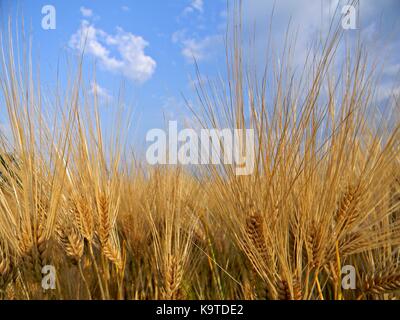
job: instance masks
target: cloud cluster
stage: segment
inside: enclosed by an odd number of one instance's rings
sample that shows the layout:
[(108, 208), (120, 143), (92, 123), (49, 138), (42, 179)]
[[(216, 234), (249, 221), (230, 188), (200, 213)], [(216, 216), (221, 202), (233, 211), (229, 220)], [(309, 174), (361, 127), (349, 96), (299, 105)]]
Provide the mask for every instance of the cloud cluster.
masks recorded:
[(186, 29), (182, 29), (177, 31), (172, 34), (172, 42), (180, 44), (182, 48), (181, 52), (185, 59), (189, 62), (200, 61), (208, 59), (212, 54), (220, 41), (221, 40), (219, 35), (211, 35), (200, 38), (191, 37), (187, 36)]
[(87, 17), (91, 17), (93, 15), (93, 11), (91, 9), (87, 8), (86, 8), (82, 6), (81, 8), (80, 6), (80, 11), (82, 15), (82, 16)]
[[(269, 31), (265, 29), (267, 24), (272, 23), (271, 45), (274, 55), (280, 56), (283, 51), (284, 41), (290, 20), (289, 39), (294, 38), (296, 43), (293, 49), (294, 54), (291, 60), (293, 67), (303, 67), (310, 48), (317, 48), (315, 40), (321, 35), (327, 35), (332, 18), (342, 19), (342, 8), (350, 2), (343, 0), (316, 1), (305, 5), (302, 1), (284, 0), (279, 0), (275, 5), (273, 1), (257, 0), (246, 0), (246, 6), (243, 6), (243, 24), (248, 35), (253, 36), (253, 30), (257, 39), (263, 39)], [(357, 36), (361, 36), (362, 44), (368, 48), (368, 56), (370, 64), (377, 58), (377, 62), (384, 62), (384, 65), (377, 65), (376, 68), (384, 67), (383, 72), (384, 76), (377, 89), (377, 100), (381, 102), (394, 96), (398, 96), (400, 92), (397, 82), (400, 74), (400, 61), (397, 53), (400, 49), (400, 38), (396, 36), (387, 36), (394, 31), (398, 34), (399, 26), (398, 20), (394, 13), (399, 6), (399, 2), (395, 0), (380, 1), (364, 0), (355, 4), (357, 16), (356, 21), (356, 30), (346, 30), (343, 34), (344, 41), (340, 41), (335, 55), (336, 59), (331, 65), (339, 72), (346, 56), (347, 50), (359, 42)], [(263, 41), (256, 41), (256, 60), (261, 61), (260, 65), (265, 62), (265, 53), (267, 48)], [(385, 60), (380, 58), (384, 52), (387, 57)], [(270, 19), (272, 11), (273, 13), (272, 22)], [(252, 26), (258, 26), (254, 30)]]
[(183, 15), (187, 15), (195, 11), (200, 12), (198, 13), (203, 13), (204, 9), (204, 1), (202, 0), (192, 0), (190, 4), (183, 10)]
[[(74, 49), (92, 56), (96, 58), (100, 66), (106, 70), (117, 74), (121, 74), (129, 79), (139, 83), (142, 83), (150, 79), (155, 71), (156, 63), (151, 57), (145, 54), (145, 49), (149, 44), (141, 37), (125, 31), (121, 28), (117, 28), (115, 34), (109, 34), (102, 30), (97, 28), (86, 20), (82, 20), (80, 27), (71, 37), (69, 41), (69, 46)], [(116, 55), (112, 54), (112, 51), (116, 51)]]
[(94, 82), (91, 83), (90, 94), (94, 96), (95, 96), (101, 100), (103, 102), (109, 103), (112, 99), (112, 97), (109, 93), (108, 90), (102, 87), (96, 83)]
[(188, 60), (186, 61), (191, 61), (194, 59), (197, 61), (201, 61), (207, 59), (210, 55), (212, 50), (219, 41), (220, 36), (216, 35), (208, 36), (198, 40), (193, 38), (185, 39), (183, 41), (182, 55)]

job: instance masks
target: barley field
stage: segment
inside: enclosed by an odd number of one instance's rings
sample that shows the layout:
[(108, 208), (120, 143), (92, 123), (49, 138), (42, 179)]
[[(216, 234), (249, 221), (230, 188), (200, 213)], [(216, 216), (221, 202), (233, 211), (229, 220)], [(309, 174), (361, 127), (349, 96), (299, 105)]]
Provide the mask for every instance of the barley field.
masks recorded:
[[(301, 69), (293, 66), (295, 34), (288, 31), (282, 42), (284, 49), (276, 55), (272, 46), (268, 48), (266, 65), (253, 65), (253, 61), (244, 51), (249, 42), (242, 33), (241, 10), (236, 6), (230, 10), (226, 35), (225, 75), (219, 79), (203, 81), (201, 68), (195, 67), (197, 104), (188, 106), (198, 128), (252, 128), (255, 134), (254, 154), (255, 160), (252, 175), (236, 175), (232, 164), (179, 165), (149, 165), (139, 154), (127, 147), (130, 137), (126, 132), (132, 123), (115, 109), (114, 129), (105, 133), (99, 99), (88, 95), (82, 73), (82, 57), (73, 62), (69, 74), (59, 76), (67, 80), (51, 99), (45, 93), (30, 50), (29, 37), (2, 30), (0, 59), (1, 109), (5, 112), (11, 135), (1, 134), (0, 143), (0, 299), (129, 299), (202, 300), (269, 299), (290, 300), (399, 299), (400, 293), (400, 100), (395, 91), (383, 105), (377, 98), (383, 56), (371, 57), (361, 37), (346, 48), (344, 59), (339, 59), (338, 51), (344, 48), (344, 32), (339, 21), (333, 19), (328, 32), (316, 37), (314, 48), (307, 51)], [(46, 276), (55, 271), (54, 284)], [(13, 29), (15, 21), (8, 20), (7, 28)]]

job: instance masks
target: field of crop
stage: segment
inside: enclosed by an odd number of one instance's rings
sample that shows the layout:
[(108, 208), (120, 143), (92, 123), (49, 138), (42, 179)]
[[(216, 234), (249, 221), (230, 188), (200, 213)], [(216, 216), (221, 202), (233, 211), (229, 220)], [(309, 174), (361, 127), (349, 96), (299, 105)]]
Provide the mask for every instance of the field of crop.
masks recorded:
[[(0, 299), (389, 299), (400, 298), (400, 99), (394, 93), (384, 105), (379, 104), (375, 94), (380, 80), (379, 60), (371, 59), (361, 40), (348, 48), (345, 59), (339, 61), (337, 52), (343, 44), (343, 28), (333, 21), (330, 31), (308, 53), (301, 70), (292, 67), (293, 37), (289, 31), (280, 57), (267, 53), (268, 65), (254, 67), (243, 53), (246, 41), (241, 35), (240, 11), (232, 14), (232, 28), (228, 28), (226, 52), (226, 76), (219, 81), (197, 81), (198, 106), (192, 110), (199, 128), (252, 128), (255, 133), (255, 161), (253, 174), (238, 176), (231, 164), (187, 166), (178, 164), (153, 166), (136, 159), (126, 147), (129, 137), (124, 134), (129, 124), (116, 110), (113, 134), (104, 134), (97, 96), (92, 99), (85, 90), (80, 64), (67, 75), (67, 86), (59, 90), (55, 99), (47, 100), (41, 89), (40, 77), (34, 71), (28, 40), (9, 36), (2, 31), (0, 61), (1, 108), (7, 113), (11, 137), (2, 135), (0, 142)], [(16, 44), (26, 50), (14, 50)]]

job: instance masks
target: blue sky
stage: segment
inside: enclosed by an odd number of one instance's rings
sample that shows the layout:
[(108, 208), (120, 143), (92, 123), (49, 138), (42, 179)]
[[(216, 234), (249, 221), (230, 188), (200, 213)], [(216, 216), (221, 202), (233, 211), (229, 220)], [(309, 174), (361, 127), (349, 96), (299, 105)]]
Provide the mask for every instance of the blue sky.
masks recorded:
[[(224, 44), (223, 39), (226, 23), (226, 0), (153, 0), (147, 1), (109, 0), (0, 0), (2, 26), (7, 15), (17, 20), (22, 16), (33, 40), (34, 58), (41, 70), (43, 85), (51, 90), (54, 86), (58, 61), (62, 72), (67, 73), (66, 60), (74, 57), (82, 47), (82, 34), (87, 34), (85, 68), (89, 93), (95, 86), (91, 83), (92, 67), (96, 61), (97, 92), (101, 99), (105, 114), (112, 113), (121, 81), (125, 82), (126, 101), (135, 108), (134, 119), (137, 135), (142, 138), (148, 129), (163, 126), (163, 115), (172, 120), (182, 120), (188, 113), (181, 95), (194, 100), (193, 81), (195, 70), (193, 59), (195, 57), (203, 74), (211, 78), (224, 71)], [(382, 96), (387, 95), (393, 79), (398, 76), (400, 69), (400, 37), (398, 32), (400, 11), (400, 1), (392, 0), (375, 1), (371, 0), (361, 0), (357, 26), (366, 40), (371, 53), (379, 53), (383, 46), (389, 49), (384, 81), (382, 85)], [(294, 29), (299, 31), (295, 58), (301, 63), (310, 41), (318, 30), (324, 29), (338, 0), (327, 1), (311, 0), (276, 0), (273, 27), (273, 38), (279, 48), (290, 17)], [(265, 0), (244, 0), (243, 16), (245, 29), (250, 30), (256, 22), (257, 55), (262, 56), (267, 35), (266, 31), (274, 1)], [(56, 30), (42, 30), (42, 6), (52, 4), (56, 10)], [(348, 38), (354, 37), (356, 31), (348, 30)]]

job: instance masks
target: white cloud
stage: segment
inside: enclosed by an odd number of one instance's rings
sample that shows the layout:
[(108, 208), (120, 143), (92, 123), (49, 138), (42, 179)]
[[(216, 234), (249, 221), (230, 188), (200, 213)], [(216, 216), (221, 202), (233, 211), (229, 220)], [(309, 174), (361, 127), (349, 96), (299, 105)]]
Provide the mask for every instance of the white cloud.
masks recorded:
[(182, 29), (177, 31), (172, 34), (171, 41), (176, 44), (177, 43), (181, 45), (182, 49), (181, 53), (185, 58), (189, 62), (194, 62), (193, 59), (198, 61), (205, 60), (213, 55), (221, 39), (221, 35), (213, 35), (207, 36), (203, 38), (199, 38), (191, 37), (187, 36), (187, 29)]
[(162, 112), (165, 118), (168, 119), (177, 119), (180, 121), (184, 121), (186, 113), (187, 112), (184, 112), (188, 110), (185, 102), (182, 98), (180, 98), (173, 96), (161, 96), (160, 99), (162, 102), (161, 106)]
[(130, 8), (128, 6), (124, 5), (121, 7), (122, 10), (126, 12), (130, 11)]
[(387, 100), (388, 99), (395, 98), (400, 96), (400, 86), (393, 86), (392, 84), (388, 83), (387, 84), (383, 84), (379, 86), (377, 91), (376, 96), (378, 102), (383, 102)]
[(385, 75), (391, 76), (395, 76), (399, 74), (400, 74), (400, 63), (396, 63), (398, 64), (390, 64), (386, 66), (385, 65), (384, 71), (383, 69)]
[(194, 58), (196, 61), (200, 61), (209, 59), (216, 51), (220, 43), (222, 43), (222, 37), (219, 35), (213, 35), (200, 39), (190, 38), (182, 41), (183, 46), (182, 50), (182, 54), (186, 59), (187, 61), (192, 62)]
[(191, 6), (196, 10), (200, 12), (203, 12), (203, 8), (204, 4), (203, 0), (193, 0)]
[[(98, 60), (101, 67), (108, 71), (121, 74), (134, 81), (140, 83), (144, 82), (151, 78), (156, 68), (156, 62), (149, 56), (145, 54), (144, 50), (148, 46), (148, 42), (141, 37), (125, 31), (121, 28), (117, 28), (115, 34), (109, 34), (102, 30), (98, 29), (87, 21), (83, 20), (80, 27), (75, 34), (72, 35), (69, 41), (69, 46), (74, 49), (85, 52), (85, 54), (92, 55)], [(111, 52), (112, 48), (118, 52), (117, 58)]]
[(182, 54), (186, 59), (186, 60), (190, 62), (194, 59), (197, 61), (205, 60), (211, 56), (216, 46), (219, 42), (221, 36), (215, 35), (207, 36), (201, 39), (190, 38), (182, 40), (182, 44), (183, 46), (182, 50)]
[(182, 30), (178, 30), (173, 33), (171, 39), (173, 43), (177, 43), (183, 41), (186, 37), (187, 30), (185, 29), (180, 29)]
[(91, 87), (90, 92), (93, 96), (96, 96), (101, 100), (105, 102), (109, 102), (112, 98), (113, 97), (109, 94), (108, 90), (102, 87), (96, 83), (91, 83)]
[[(175, 31), (172, 35), (171, 39), (172, 43), (181, 45), (181, 53), (187, 62), (201, 61), (209, 58), (216, 52), (220, 42), (221, 36), (217, 34), (203, 36), (199, 38), (198, 34), (190, 32), (190, 34), (186, 28)], [(182, 16), (187, 16), (188, 14), (197, 12), (199, 14), (198, 21), (202, 21), (204, 10), (204, 0), (191, 0), (188, 6), (183, 9)], [(196, 27), (199, 30), (205, 30), (206, 28), (204, 24), (197, 24)]]
[(198, 13), (203, 13), (204, 9), (204, 1), (202, 0), (192, 0), (190, 4), (184, 9), (182, 14), (185, 15), (187, 15), (195, 11), (200, 12)]
[(80, 11), (82, 15), (82, 16), (87, 17), (91, 17), (93, 15), (93, 11), (91, 9), (83, 7), (83, 6), (80, 7)]

